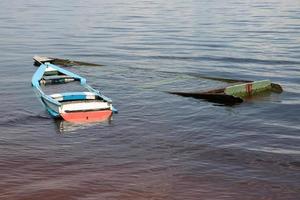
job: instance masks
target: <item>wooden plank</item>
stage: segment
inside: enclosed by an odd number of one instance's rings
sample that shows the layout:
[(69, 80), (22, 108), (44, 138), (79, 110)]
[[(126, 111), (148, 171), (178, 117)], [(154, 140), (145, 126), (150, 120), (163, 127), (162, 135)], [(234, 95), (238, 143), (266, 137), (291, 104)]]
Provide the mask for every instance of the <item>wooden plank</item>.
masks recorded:
[(40, 66), (42, 64), (46, 62), (49, 62), (53, 64), (58, 65), (65, 67), (74, 66), (104, 66), (100, 64), (97, 64), (86, 62), (77, 61), (65, 59), (57, 58), (42, 56), (35, 55), (33, 58), (34, 61), (36, 66)]
[(50, 62), (54, 60), (55, 59), (51, 58), (48, 57), (35, 55), (33, 58), (33, 60), (39, 63), (41, 63)]

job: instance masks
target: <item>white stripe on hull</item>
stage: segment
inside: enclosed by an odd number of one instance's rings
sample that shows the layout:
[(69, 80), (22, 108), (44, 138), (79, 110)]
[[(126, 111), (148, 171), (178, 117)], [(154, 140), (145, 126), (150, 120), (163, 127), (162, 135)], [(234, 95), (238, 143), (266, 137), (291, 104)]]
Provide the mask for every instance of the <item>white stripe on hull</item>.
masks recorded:
[(95, 101), (89, 102), (84, 101), (80, 102), (73, 102), (71, 103), (67, 102), (62, 104), (61, 108), (61, 112), (70, 111), (78, 111), (91, 110), (95, 110), (110, 109), (110, 104), (106, 102)]

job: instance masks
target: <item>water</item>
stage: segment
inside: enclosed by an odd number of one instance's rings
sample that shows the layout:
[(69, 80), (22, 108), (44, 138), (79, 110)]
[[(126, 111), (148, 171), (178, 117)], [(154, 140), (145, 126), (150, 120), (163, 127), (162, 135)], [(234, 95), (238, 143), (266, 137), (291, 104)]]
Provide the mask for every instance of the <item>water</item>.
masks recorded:
[[(75, 1), (1, 0), (0, 5), (0, 59), (1, 87), (0, 108), (2, 116), (0, 120), (0, 199), (196, 199), (300, 199), (300, 124), (300, 77), (300, 2), (296, 0), (212, 1), (184, 1), (180, 0), (166, 1), (158, 0), (152, 1), (122, 0), (102, 1)], [(75, 125), (50, 118), (36, 97), (30, 85), (31, 77), (36, 70), (31, 59), (36, 54), (93, 62), (106, 65), (102, 67), (74, 67), (69, 69), (87, 78), (89, 83), (111, 98), (120, 112), (109, 121), (92, 124)], [(171, 95), (164, 91), (199, 91), (224, 86), (225, 83), (204, 79), (200, 76), (208, 76), (256, 80), (269, 79), (283, 86), (285, 92), (260, 97), (234, 107), (217, 106), (204, 101)]]

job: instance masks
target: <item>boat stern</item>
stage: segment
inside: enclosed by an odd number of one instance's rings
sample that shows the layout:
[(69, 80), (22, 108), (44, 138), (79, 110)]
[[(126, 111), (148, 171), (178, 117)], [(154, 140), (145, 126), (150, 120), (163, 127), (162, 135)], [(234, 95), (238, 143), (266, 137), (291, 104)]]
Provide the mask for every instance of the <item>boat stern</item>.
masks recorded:
[(60, 114), (63, 119), (67, 121), (76, 122), (89, 122), (100, 121), (104, 121), (108, 119), (112, 116), (113, 112), (111, 103), (110, 102), (106, 102), (95, 100), (83, 100), (81, 101), (77, 101), (63, 102), (61, 107), (60, 110)]
[(112, 115), (112, 110), (101, 110), (99, 111), (87, 111), (75, 112), (65, 113), (61, 113), (61, 117), (66, 121), (73, 122), (92, 122), (105, 121), (109, 119)]

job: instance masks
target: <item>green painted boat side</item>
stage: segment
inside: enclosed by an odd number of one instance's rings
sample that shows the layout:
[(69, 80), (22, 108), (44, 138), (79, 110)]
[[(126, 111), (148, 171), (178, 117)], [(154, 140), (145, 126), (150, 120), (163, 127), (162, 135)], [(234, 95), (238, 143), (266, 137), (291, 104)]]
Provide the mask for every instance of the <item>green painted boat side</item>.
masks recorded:
[(260, 93), (271, 92), (280, 93), (283, 91), (282, 87), (278, 84), (272, 83), (268, 80), (264, 80), (260, 81), (254, 81), (241, 84), (238, 84), (234, 85), (224, 88), (216, 89), (203, 92), (181, 92), (183, 91), (177, 92), (173, 91), (168, 93), (177, 95), (185, 97), (190, 97), (198, 99), (202, 99), (207, 101), (224, 105), (228, 105), (230, 106), (234, 105), (239, 104), (247, 100), (247, 97), (252, 96), (259, 95)]
[(272, 84), (270, 80), (263, 80), (261, 81), (256, 81), (248, 83), (241, 84), (230, 86), (225, 88), (224, 93), (228, 95), (231, 95), (237, 97), (244, 98), (242, 97), (252, 96), (264, 91), (270, 91), (272, 87), (271, 84)]

